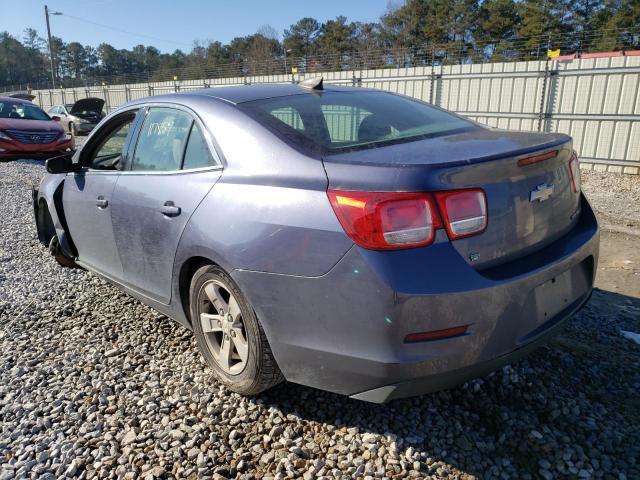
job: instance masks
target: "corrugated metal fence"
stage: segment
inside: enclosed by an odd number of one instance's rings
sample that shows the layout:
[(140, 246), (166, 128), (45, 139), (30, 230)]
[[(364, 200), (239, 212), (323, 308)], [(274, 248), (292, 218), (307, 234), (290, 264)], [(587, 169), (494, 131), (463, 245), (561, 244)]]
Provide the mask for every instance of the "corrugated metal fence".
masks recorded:
[[(407, 95), (435, 104), (491, 126), (509, 129), (568, 133), (574, 138), (574, 146), (580, 155), (583, 167), (635, 174), (640, 173), (640, 55), (544, 62), (538, 61), (332, 72), (322, 73), (327, 83), (377, 88)], [(152, 95), (210, 87), (256, 83), (283, 83), (292, 81), (291, 75), (271, 75), (92, 87), (33, 91), (37, 102), (45, 109), (57, 104), (68, 103), (90, 95), (106, 99), (105, 109), (109, 111), (128, 101)]]

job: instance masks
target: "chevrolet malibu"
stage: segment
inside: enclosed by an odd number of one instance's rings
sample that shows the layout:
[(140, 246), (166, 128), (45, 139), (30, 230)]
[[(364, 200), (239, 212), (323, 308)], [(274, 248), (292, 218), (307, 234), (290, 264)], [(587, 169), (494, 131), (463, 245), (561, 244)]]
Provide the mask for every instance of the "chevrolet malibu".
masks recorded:
[(417, 100), (385, 92), (360, 88), (323, 87), (322, 81), (312, 80), (299, 85), (260, 85), (209, 89), (136, 100), (109, 114), (88, 138), (80, 151), (48, 161), (48, 174), (33, 195), (38, 235), (62, 264), (85, 267), (194, 331), (201, 353), (219, 381), (240, 394), (255, 394), (286, 380), (378, 403), (447, 388), (511, 363), (549, 338), (586, 303), (591, 293), (598, 259), (599, 235), (595, 217), (580, 188), (579, 163), (570, 136), (493, 130)]

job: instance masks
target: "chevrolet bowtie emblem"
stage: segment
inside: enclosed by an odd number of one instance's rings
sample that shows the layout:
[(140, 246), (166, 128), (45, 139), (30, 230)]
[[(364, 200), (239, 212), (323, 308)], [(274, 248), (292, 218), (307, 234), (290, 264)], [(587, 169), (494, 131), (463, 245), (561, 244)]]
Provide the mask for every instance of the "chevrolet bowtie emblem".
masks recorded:
[(549, 184), (543, 183), (530, 192), (530, 202), (534, 202), (536, 201), (541, 202), (546, 200), (553, 194), (554, 190), (554, 184)]

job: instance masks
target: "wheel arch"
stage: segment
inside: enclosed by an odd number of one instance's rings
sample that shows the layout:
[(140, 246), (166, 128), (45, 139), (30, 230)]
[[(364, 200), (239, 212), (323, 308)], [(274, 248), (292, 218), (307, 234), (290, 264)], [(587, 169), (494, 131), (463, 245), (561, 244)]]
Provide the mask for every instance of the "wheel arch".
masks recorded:
[(36, 227), (38, 239), (43, 245), (48, 246), (50, 241), (56, 234), (55, 226), (48, 203), (45, 199), (41, 197), (36, 204), (37, 208), (36, 215)]
[(198, 269), (206, 265), (211, 265), (223, 268), (218, 263), (207, 257), (198, 255), (196, 255), (189, 258), (185, 261), (181, 265), (178, 277), (178, 293), (181, 307), (185, 317), (191, 327), (193, 327), (190, 311), (189, 300), (189, 293), (191, 280)]

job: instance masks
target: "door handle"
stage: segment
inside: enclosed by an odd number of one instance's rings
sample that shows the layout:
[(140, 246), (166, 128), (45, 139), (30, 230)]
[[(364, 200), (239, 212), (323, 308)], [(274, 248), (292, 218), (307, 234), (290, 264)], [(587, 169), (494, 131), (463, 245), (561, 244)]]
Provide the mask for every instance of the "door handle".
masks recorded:
[(173, 201), (166, 201), (160, 210), (162, 214), (168, 217), (174, 217), (180, 215), (181, 211), (181, 208), (176, 206), (175, 205)]
[(99, 196), (96, 201), (96, 206), (99, 208), (103, 209), (107, 207), (109, 202), (103, 196)]

